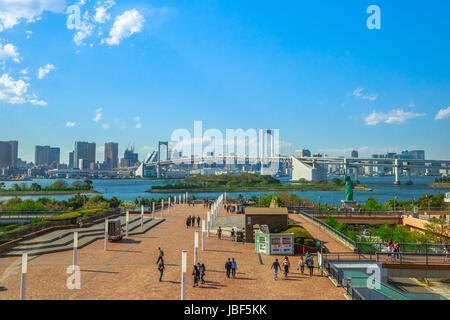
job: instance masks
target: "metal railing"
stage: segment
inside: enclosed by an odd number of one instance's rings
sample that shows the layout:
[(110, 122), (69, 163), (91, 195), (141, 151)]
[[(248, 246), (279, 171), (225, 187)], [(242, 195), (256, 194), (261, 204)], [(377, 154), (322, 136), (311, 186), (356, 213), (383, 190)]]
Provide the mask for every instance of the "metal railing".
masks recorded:
[(314, 217), (303, 211), (299, 211), (299, 214), (301, 214), (308, 219), (312, 220), (313, 222), (327, 230), (327, 231), (331, 233), (336, 237), (341, 239), (339, 240), (346, 242), (351, 246), (355, 247), (356, 249), (356, 242), (327, 224), (321, 220)]
[[(445, 253), (450, 251), (450, 244), (426, 244), (404, 243), (399, 243), (399, 251), (406, 253), (420, 253), (424, 254), (431, 253)], [(378, 253), (388, 252), (388, 244), (385, 242), (357, 242), (356, 245), (357, 250), (359, 253), (372, 254)]]
[(450, 253), (430, 253), (422, 254), (424, 253), (398, 252), (391, 253), (381, 252), (377, 252), (376, 255), (376, 262), (384, 262), (400, 264), (408, 264), (443, 265), (450, 264)]

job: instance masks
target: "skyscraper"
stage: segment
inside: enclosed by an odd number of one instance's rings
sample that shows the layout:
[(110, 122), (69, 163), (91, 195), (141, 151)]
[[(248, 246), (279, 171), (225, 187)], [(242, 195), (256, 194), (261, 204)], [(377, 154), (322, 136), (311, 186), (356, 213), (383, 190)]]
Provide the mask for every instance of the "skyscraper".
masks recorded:
[(13, 167), (17, 167), (18, 151), (18, 141), (0, 141), (0, 168)]
[(69, 169), (73, 169), (74, 167), (74, 152), (72, 151), (73, 152), (69, 152), (69, 163), (68, 167)]
[(354, 158), (358, 158), (359, 154), (358, 155), (358, 151), (354, 150), (351, 152), (351, 157)]
[(96, 143), (92, 143), (76, 141), (75, 143), (74, 150), (74, 168), (79, 168), (79, 160), (82, 159), (87, 159), (89, 164), (89, 168), (95, 164), (96, 147)]
[(50, 146), (35, 146), (35, 165), (38, 166), (44, 166), (49, 164), (50, 150)]
[(105, 143), (104, 160), (105, 164), (109, 166), (110, 169), (118, 168), (118, 161), (119, 163), (118, 154), (118, 143), (110, 142), (109, 143)]
[(49, 165), (56, 166), (58, 166), (60, 162), (60, 148), (58, 147), (51, 147), (49, 151)]

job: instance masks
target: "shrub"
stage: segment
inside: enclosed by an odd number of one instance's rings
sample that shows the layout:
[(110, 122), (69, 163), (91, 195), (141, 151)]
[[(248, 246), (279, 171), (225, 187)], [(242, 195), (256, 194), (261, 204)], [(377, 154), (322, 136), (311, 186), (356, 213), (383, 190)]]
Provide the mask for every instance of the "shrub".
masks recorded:
[(79, 212), (69, 212), (71, 213), (67, 213), (51, 217), (46, 218), (45, 220), (48, 221), (55, 221), (70, 220), (75, 219), (81, 216), (82, 214)]
[(315, 247), (315, 241), (312, 239), (305, 239), (304, 244), (306, 246), (311, 247)]
[(4, 230), (2, 231), (7, 232), (13, 230), (17, 228), (17, 225), (11, 224), (13, 225), (8, 225), (2, 229)]

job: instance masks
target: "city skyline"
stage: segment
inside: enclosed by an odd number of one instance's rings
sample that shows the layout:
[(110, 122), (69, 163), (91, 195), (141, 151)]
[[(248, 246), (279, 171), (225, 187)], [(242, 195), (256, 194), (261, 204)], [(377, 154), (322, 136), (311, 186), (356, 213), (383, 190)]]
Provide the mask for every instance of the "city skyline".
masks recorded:
[(19, 140), (19, 158), (28, 162), (34, 160), (35, 145), (59, 146), (61, 163), (68, 163), (74, 141), (96, 141), (95, 159), (103, 159), (105, 141), (119, 142), (119, 154), (134, 144), (141, 160), (153, 151), (159, 140), (168, 140), (172, 132), (180, 127), (192, 130), (192, 121), (203, 120), (206, 129), (217, 128), (223, 131), (227, 128), (280, 128), (280, 138), (294, 150), (306, 148), (313, 152), (339, 156), (355, 150), (362, 156), (407, 150), (425, 149), (428, 159), (450, 160), (449, 138), (450, 110), (450, 67), (447, 56), (450, 46), (445, 40), (450, 24), (446, 13), (450, 11), (450, 3), (440, 2), (431, 7), (420, 1), (377, 2), (382, 14), (381, 30), (371, 30), (366, 27), (368, 1), (355, 1), (351, 7), (329, 1), (321, 3), (298, 3), (290, 0), (281, 8), (264, 5), (255, 10), (256, 2), (238, 3), (219, 2), (198, 4), (187, 1), (82, 1), (78, 3), (82, 13), (81, 28), (68, 30), (66, 8), (75, 1), (43, 1), (40, 11), (24, 3), (22, 12), (0, 3), (10, 20), (0, 16), (0, 59), (3, 69), (0, 73), (0, 114), (2, 141)]

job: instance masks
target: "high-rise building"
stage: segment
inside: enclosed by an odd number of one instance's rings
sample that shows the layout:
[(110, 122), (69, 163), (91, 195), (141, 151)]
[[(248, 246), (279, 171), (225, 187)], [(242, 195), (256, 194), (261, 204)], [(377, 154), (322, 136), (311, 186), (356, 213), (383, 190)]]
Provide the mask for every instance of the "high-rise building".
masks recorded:
[(311, 157), (311, 153), (310, 150), (306, 149), (301, 149), (303, 150), (296, 150), (295, 153), (295, 157), (299, 158), (306, 157)]
[(60, 163), (60, 148), (58, 147), (51, 147), (49, 151), (49, 165), (51, 165), (57, 167)]
[(69, 169), (73, 169), (74, 167), (74, 152), (72, 151), (73, 152), (69, 152), (69, 163), (68, 167)]
[(18, 141), (0, 141), (0, 168), (13, 167), (17, 167), (18, 151)]
[(410, 152), (409, 150), (410, 159), (419, 160), (425, 160), (425, 151), (423, 150), (411, 150)]
[(95, 143), (92, 143), (76, 141), (75, 143), (74, 150), (74, 168), (79, 168), (79, 160), (82, 159), (87, 159), (90, 167), (94, 165), (95, 165), (96, 145)]
[(50, 146), (35, 146), (35, 165), (38, 166), (45, 166), (49, 164), (50, 150)]
[(138, 161), (138, 153), (134, 153), (134, 151), (135, 150), (131, 149), (132, 150), (126, 149), (124, 153), (124, 158), (121, 159), (121, 167), (133, 167)]
[(358, 151), (354, 150), (351, 152), (351, 157), (354, 158), (358, 158), (359, 154), (358, 155)]
[(104, 163), (110, 168), (115, 169), (113, 168), (118, 168), (119, 161), (118, 154), (118, 143), (110, 142), (105, 144), (104, 159)]

